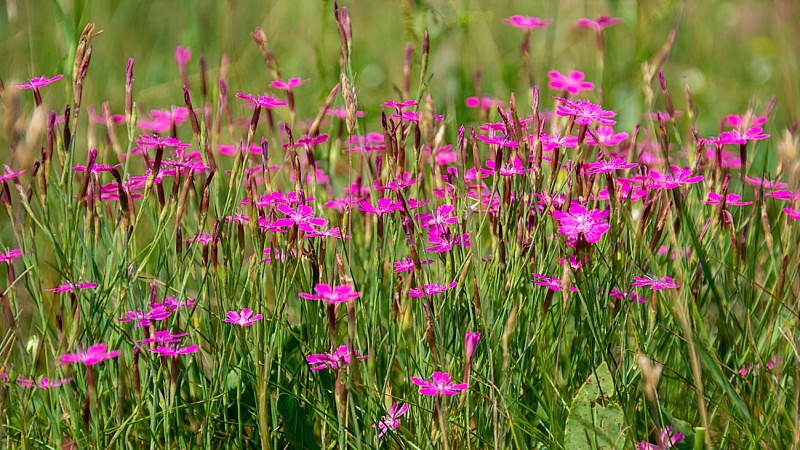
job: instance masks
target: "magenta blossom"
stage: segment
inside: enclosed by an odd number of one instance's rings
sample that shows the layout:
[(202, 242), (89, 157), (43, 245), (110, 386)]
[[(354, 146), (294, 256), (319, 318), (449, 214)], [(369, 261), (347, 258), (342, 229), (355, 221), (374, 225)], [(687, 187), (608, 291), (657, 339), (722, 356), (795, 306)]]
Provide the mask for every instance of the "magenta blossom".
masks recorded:
[(386, 415), (382, 416), (380, 422), (371, 426), (374, 428), (379, 429), (378, 438), (383, 437), (389, 429), (394, 430), (400, 425), (400, 417), (405, 414), (409, 407), (407, 403), (400, 406), (395, 402), (392, 407), (387, 413)]
[(179, 68), (182, 72), (185, 68), (185, 67), (191, 58), (191, 51), (188, 47), (176, 46), (174, 53), (174, 57)]
[(794, 220), (800, 220), (800, 211), (789, 208), (784, 208), (783, 211), (788, 217)]
[(453, 383), (449, 374), (444, 372), (437, 372), (432, 373), (432, 380), (430, 381), (415, 377), (411, 377), (411, 381), (418, 386), (420, 386), (419, 391), (420, 394), (430, 396), (445, 395), (452, 396), (457, 395), (458, 391), (462, 391), (466, 390), (470, 387), (467, 383), (457, 384)]
[(327, 353), (314, 354), (306, 356), (306, 359), (309, 365), (311, 365), (310, 370), (315, 371), (322, 370), (328, 368), (335, 370), (350, 364), (353, 356), (356, 356), (356, 360), (362, 360), (368, 358), (368, 355), (358, 356), (358, 351), (356, 350), (351, 351), (346, 345), (341, 345), (335, 352)]
[(13, 249), (4, 253), (0, 253), (0, 263), (4, 262), (7, 263), (11, 263), (15, 259), (20, 258), (23, 254), (22, 249)]
[(5, 173), (1, 175), (0, 176), (0, 181), (5, 181), (17, 178), (23, 173), (24, 173), (24, 169), (23, 171), (14, 172), (8, 165), (4, 165)]
[(616, 25), (622, 23), (622, 19), (618, 18), (601, 15), (595, 19), (582, 18), (577, 21), (577, 26), (583, 28), (590, 28), (595, 30), (599, 32), (608, 27)]
[(567, 242), (573, 244), (577, 242), (581, 236), (588, 243), (596, 243), (610, 229), (610, 225), (604, 220), (609, 216), (610, 210), (587, 210), (584, 206), (574, 202), (569, 208), (568, 212), (558, 211), (553, 211), (553, 217), (560, 222), (557, 232), (567, 237)]
[(312, 232), (316, 231), (315, 227), (321, 227), (327, 225), (327, 220), (319, 217), (314, 217), (313, 207), (303, 205), (299, 205), (295, 208), (285, 204), (280, 204), (277, 208), (281, 213), (285, 214), (288, 218), (276, 220), (276, 225), (285, 226), (296, 224), (300, 230), (307, 232)]
[[(741, 195), (733, 193), (727, 193), (726, 196), (726, 205), (737, 206), (744, 206), (753, 204), (753, 201), (741, 201)], [(718, 194), (712, 191), (708, 193), (708, 198), (702, 201), (703, 203), (711, 205), (716, 205), (722, 203), (722, 197)]]
[(183, 143), (179, 140), (175, 138), (169, 137), (161, 137), (157, 135), (141, 135), (139, 139), (136, 142), (136, 144), (145, 147), (170, 147), (181, 148), (191, 146), (187, 143)]
[(377, 205), (373, 206), (369, 201), (361, 201), (360, 204), (361, 211), (377, 215), (381, 215), (402, 209), (403, 207), (402, 202), (398, 201), (396, 202), (387, 197), (379, 199)]
[(62, 364), (81, 363), (87, 366), (89, 366), (97, 364), (108, 359), (116, 358), (120, 354), (120, 350), (107, 351), (107, 345), (103, 343), (90, 346), (86, 351), (82, 351), (72, 354), (65, 354), (60, 356), (60, 360)]
[(248, 94), (241, 93), (237, 93), (236, 97), (247, 101), (251, 103), (255, 106), (258, 106), (265, 109), (273, 109), (273, 108), (286, 106), (289, 104), (284, 101), (267, 96), (262, 95), (260, 96), (255, 96)]
[(640, 441), (637, 445), (636, 450), (663, 450), (671, 448), (676, 444), (684, 440), (686, 436), (681, 432), (674, 433), (672, 427), (669, 426), (665, 429), (659, 429), (658, 444), (654, 444), (644, 441)]
[(465, 335), (465, 344), (464, 342), (465, 356), (466, 359), (469, 363), (473, 358), (474, 352), (479, 342), (481, 337), (481, 333), (471, 331), (467, 331)]
[(602, 145), (608, 147), (616, 146), (629, 137), (629, 134), (625, 132), (615, 133), (612, 127), (608, 126), (601, 126), (597, 128), (596, 133), (590, 133), (586, 137), (586, 145)]
[(311, 294), (302, 292), (298, 294), (303, 299), (318, 301), (323, 301), (329, 304), (333, 304), (345, 302), (360, 297), (361, 293), (353, 290), (352, 286), (348, 285), (332, 286), (322, 283), (320, 283), (315, 286), (314, 290), (316, 294)]
[[(554, 291), (562, 291), (561, 280), (557, 277), (552, 277), (536, 273), (531, 274), (537, 279), (531, 280), (531, 282), (537, 285), (542, 286)], [(574, 292), (578, 290), (575, 286), (570, 286), (567, 290)]]
[[(540, 141), (545, 152), (550, 152), (559, 147), (574, 148), (578, 146), (578, 137), (569, 135), (561, 137), (557, 134), (549, 135), (545, 133), (541, 133), (539, 137)], [(529, 139), (531, 146), (533, 146), (534, 140), (534, 136), (530, 134)]]
[[(398, 261), (393, 264), (394, 268), (393, 273), (400, 273), (410, 271), (415, 271), (414, 263), (412, 258), (405, 258), (399, 261)], [(434, 262), (431, 258), (427, 260), (420, 260), (421, 265), (429, 264)]]
[(552, 19), (541, 19), (537, 17), (515, 15), (502, 20), (507, 24), (520, 29), (528, 30), (545, 27), (552, 23)]
[(439, 285), (434, 283), (432, 284), (425, 284), (422, 290), (413, 288), (409, 290), (409, 297), (414, 298), (432, 297), (434, 295), (440, 294), (444, 292), (457, 286), (458, 283), (454, 281), (448, 284)]
[(621, 291), (614, 287), (609, 294), (611, 297), (622, 300), (626, 298), (639, 303), (646, 303), (646, 298), (638, 296), (634, 291)]
[(24, 83), (17, 85), (17, 89), (39, 89), (63, 78), (63, 74), (58, 74), (51, 78), (48, 78), (45, 76), (31, 78), (28, 83)]
[(84, 283), (80, 283), (74, 284), (70, 282), (66, 282), (55, 288), (45, 289), (45, 291), (50, 292), (58, 293), (67, 292), (71, 292), (79, 290), (88, 289), (92, 289), (96, 287), (98, 283), (92, 282)]
[(163, 357), (170, 356), (176, 357), (180, 355), (190, 354), (199, 351), (199, 345), (182, 346), (174, 345), (170, 346), (166, 345), (162, 345), (150, 350), (150, 352), (158, 355)]
[(148, 311), (144, 312), (140, 310), (125, 312), (125, 317), (119, 318), (119, 322), (134, 322), (134, 327), (149, 327), (152, 321), (160, 321), (164, 320), (170, 316), (170, 312), (163, 307), (155, 307)]
[(616, 158), (616, 159), (609, 161), (601, 159), (593, 163), (584, 164), (583, 169), (585, 174), (592, 174), (611, 173), (620, 170), (625, 170), (637, 167), (637, 163), (627, 163), (626, 158)]
[(302, 79), (298, 77), (294, 77), (285, 81), (281, 80), (276, 80), (271, 83), (271, 85), (273, 88), (287, 91), (292, 90), (307, 81)]
[(169, 330), (159, 330), (154, 333), (151, 337), (140, 340), (139, 341), (140, 344), (146, 344), (157, 343), (161, 344), (172, 343), (178, 343), (182, 337), (187, 335), (187, 333), (180, 333), (174, 334)]
[(661, 173), (655, 170), (650, 170), (650, 176), (653, 182), (650, 187), (661, 189), (665, 189), (670, 190), (685, 185), (698, 183), (705, 178), (701, 175), (695, 176), (694, 177), (690, 168), (681, 168), (671, 164), (672, 174), (667, 174)]
[(493, 98), (487, 97), (474, 97), (467, 97), (465, 100), (465, 106), (469, 108), (480, 108), (488, 110), (495, 108), (504, 104), (502, 101)]
[(227, 311), (227, 317), (224, 322), (235, 324), (244, 327), (248, 327), (252, 325), (257, 321), (262, 319), (264, 315), (260, 314), (253, 315), (253, 310), (245, 308), (240, 311), (242, 312), (232, 311)]
[(575, 117), (575, 123), (582, 125), (588, 125), (593, 122), (602, 125), (606, 125), (610, 126), (616, 123), (612, 118), (617, 115), (612, 111), (603, 110), (601, 106), (590, 102), (586, 100), (578, 100), (574, 102), (563, 98), (553, 97), (560, 102), (557, 106), (556, 114), (560, 116), (571, 116)]
[(490, 145), (497, 145), (501, 147), (518, 148), (518, 142), (505, 136), (492, 136), (476, 135), (475, 138), (486, 143)]
[(565, 91), (572, 95), (576, 95), (583, 91), (590, 91), (594, 89), (594, 85), (592, 82), (584, 81), (585, 75), (583, 72), (577, 71), (570, 71), (568, 75), (561, 74), (560, 72), (553, 70), (548, 73), (549, 80), (549, 87), (554, 90), (559, 91)]
[(674, 278), (666, 276), (659, 278), (649, 275), (645, 275), (644, 277), (634, 276), (635, 281), (632, 283), (632, 287), (636, 287), (649, 286), (651, 290), (676, 289), (680, 288), (680, 284), (673, 283)]

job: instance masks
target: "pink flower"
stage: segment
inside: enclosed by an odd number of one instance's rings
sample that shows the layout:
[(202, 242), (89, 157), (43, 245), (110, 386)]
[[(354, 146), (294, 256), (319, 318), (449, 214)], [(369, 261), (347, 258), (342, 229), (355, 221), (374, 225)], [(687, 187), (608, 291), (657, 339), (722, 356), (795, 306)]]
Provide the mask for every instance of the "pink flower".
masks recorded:
[(353, 356), (356, 356), (356, 360), (362, 360), (368, 358), (368, 355), (358, 356), (358, 350), (351, 351), (346, 345), (341, 345), (335, 352), (307, 355), (306, 359), (309, 365), (311, 365), (310, 370), (315, 371), (322, 370), (328, 368), (335, 370), (350, 364)]
[(288, 226), (294, 224), (296, 224), (300, 230), (307, 232), (313, 232), (317, 230), (313, 227), (321, 227), (327, 225), (327, 220), (323, 218), (313, 216), (314, 212), (312, 207), (304, 205), (299, 205), (295, 208), (285, 204), (280, 204), (277, 209), (282, 213), (285, 214), (288, 218), (276, 221), (276, 224), (280, 224), (280, 226)]
[(173, 297), (166, 297), (163, 299), (163, 303), (151, 303), (151, 307), (155, 309), (165, 309), (168, 311), (175, 311), (181, 308), (192, 309), (196, 303), (194, 299), (181, 300), (177, 298)]
[(622, 23), (622, 18), (617, 18), (602, 15), (593, 20), (588, 18), (583, 18), (579, 19), (576, 25), (583, 28), (590, 28), (595, 30), (599, 32), (608, 27), (616, 25)]
[(381, 104), (381, 106), (394, 108), (399, 111), (403, 110), (403, 109), (412, 107), (417, 106), (418, 102), (414, 100), (410, 100), (399, 102), (393, 100), (389, 100)]
[[(741, 195), (733, 193), (728, 193), (726, 196), (726, 205), (737, 206), (741, 206), (750, 205), (754, 203), (750, 201), (741, 201)], [(708, 193), (708, 199), (701, 201), (706, 204), (712, 205), (716, 205), (722, 203), (722, 197), (718, 194), (712, 191)]]
[[(546, 287), (551, 290), (560, 292), (564, 289), (562, 289), (561, 280), (557, 277), (552, 277), (536, 273), (532, 273), (532, 277), (533, 275), (536, 279), (530, 281), (533, 283), (540, 286)], [(567, 289), (573, 292), (577, 291), (577, 287), (571, 286)]]
[(457, 215), (453, 214), (455, 209), (453, 205), (447, 204), (443, 204), (438, 207), (434, 215), (426, 214), (421, 214), (417, 216), (421, 228), (425, 229), (433, 226), (438, 227), (445, 227), (457, 223), (458, 219)]
[(389, 429), (395, 430), (400, 425), (400, 417), (406, 413), (409, 407), (408, 404), (404, 404), (398, 408), (398, 403), (394, 402), (392, 408), (387, 413), (386, 415), (382, 416), (380, 422), (372, 425), (373, 428), (377, 428), (379, 431), (378, 438), (384, 436)]
[(6, 181), (12, 179), (18, 178), (21, 174), (25, 172), (25, 171), (14, 172), (8, 165), (4, 165), (5, 170), (5, 174), (1, 175), (0, 176), (0, 182), (2, 181)]
[(69, 377), (61, 379), (51, 380), (45, 377), (43, 377), (36, 385), (41, 389), (46, 389), (58, 387), (64, 384), (72, 383), (73, 377)]
[[(405, 258), (399, 261), (398, 261), (393, 264), (394, 268), (393, 273), (400, 273), (410, 271), (415, 271), (414, 263), (412, 258)], [(423, 265), (433, 263), (432, 259), (427, 260), (422, 260), (419, 262)]]
[(177, 65), (182, 72), (185, 68), (185, 67), (191, 58), (191, 50), (187, 47), (177, 46), (174, 51), (174, 55)]
[(22, 250), (18, 249), (13, 249), (4, 253), (0, 253), (0, 263), (4, 262), (6, 263), (10, 263), (14, 260), (22, 256), (23, 254)]
[(566, 90), (570, 95), (576, 95), (583, 91), (590, 91), (594, 89), (594, 85), (592, 82), (584, 81), (585, 75), (583, 72), (577, 71), (570, 71), (568, 75), (564, 75), (557, 71), (553, 70), (548, 73), (548, 77), (550, 78), (549, 87), (554, 90), (558, 91), (562, 91)]
[(266, 109), (274, 109), (272, 108), (287, 106), (289, 103), (271, 97), (262, 95), (260, 96), (255, 96), (247, 94), (241, 93), (237, 93), (236, 96), (237, 97), (252, 103), (256, 106)]
[(298, 294), (300, 297), (308, 300), (323, 301), (329, 304), (333, 304), (345, 302), (360, 297), (361, 293), (353, 290), (352, 286), (348, 285), (332, 286), (322, 283), (320, 283), (315, 286), (314, 290), (316, 294), (311, 294), (302, 292)]
[(457, 286), (457, 282), (454, 281), (448, 284), (444, 284), (440, 285), (435, 283), (431, 284), (426, 284), (423, 286), (423, 290), (417, 289), (409, 289), (409, 297), (413, 298), (417, 298), (430, 297), (444, 292)]
[(740, 129), (752, 127), (756, 127), (764, 125), (767, 121), (767, 116), (754, 116), (751, 114), (740, 115), (732, 114), (724, 117), (724, 123), (726, 126)]
[(582, 125), (588, 125), (593, 122), (602, 125), (606, 125), (610, 126), (616, 123), (612, 118), (616, 116), (615, 112), (603, 110), (601, 106), (590, 102), (586, 100), (578, 100), (574, 102), (563, 98), (553, 97), (561, 103), (557, 105), (556, 114), (560, 116), (571, 116), (575, 117), (575, 123)]
[(471, 247), (470, 235), (469, 233), (459, 234), (454, 234), (449, 231), (449, 229), (441, 227), (434, 227), (429, 229), (427, 241), (435, 245), (425, 248), (425, 251), (440, 253), (445, 253), (450, 251), (456, 246)]
[(176, 343), (180, 342), (180, 338), (187, 335), (187, 333), (180, 333), (174, 334), (169, 330), (159, 330), (154, 333), (151, 337), (140, 340), (139, 343), (141, 344), (162, 343), (160, 344), (169, 343)]
[(680, 288), (680, 284), (673, 283), (674, 278), (666, 276), (659, 278), (657, 278), (651, 275), (645, 275), (644, 277), (634, 276), (635, 281), (632, 283), (632, 287), (636, 287), (649, 286), (651, 290), (676, 289)]
[(161, 137), (157, 135), (141, 135), (140, 138), (136, 142), (136, 144), (145, 147), (169, 147), (182, 148), (191, 146), (187, 143), (183, 143), (179, 140), (175, 138), (169, 137)]
[(465, 353), (465, 357), (468, 362), (472, 360), (475, 350), (480, 340), (481, 334), (477, 332), (467, 331), (465, 335), (465, 341), (464, 345)]
[(755, 141), (767, 139), (771, 135), (763, 133), (763, 129), (760, 127), (751, 127), (743, 133), (737, 130), (724, 132), (720, 134), (718, 142), (724, 145), (727, 144), (744, 144), (748, 141)]
[(264, 315), (260, 314), (253, 315), (253, 310), (245, 308), (240, 311), (242, 312), (232, 311), (227, 311), (227, 317), (224, 322), (235, 324), (244, 327), (248, 327), (252, 325), (257, 321), (262, 319)]
[(302, 79), (298, 77), (294, 77), (284, 81), (280, 80), (276, 80), (271, 83), (272, 88), (288, 91), (292, 90), (307, 81)]
[(125, 312), (126, 317), (119, 318), (119, 322), (134, 322), (134, 327), (149, 327), (152, 321), (160, 321), (164, 320), (170, 316), (170, 312), (163, 307), (158, 306), (146, 312), (141, 311), (143, 310), (129, 311)]
[[(548, 152), (560, 147), (571, 148), (577, 147), (578, 143), (578, 136), (564, 136), (562, 137), (556, 134), (552, 135), (549, 135), (545, 133), (541, 133), (539, 138), (544, 151)], [(529, 139), (531, 145), (533, 147), (534, 137), (532, 134)]]
[(190, 354), (199, 351), (199, 345), (182, 346), (174, 345), (169, 346), (167, 345), (162, 345), (150, 350), (150, 352), (158, 355), (163, 357), (170, 356), (176, 357), (180, 355)]
[(597, 140), (592, 133), (587, 134), (586, 139), (586, 145), (602, 145), (608, 147), (616, 146), (629, 137), (629, 134), (625, 132), (615, 133), (612, 127), (608, 126), (601, 126), (596, 129)]
[(116, 358), (120, 354), (120, 350), (107, 351), (107, 346), (103, 343), (90, 346), (86, 351), (82, 351), (72, 354), (65, 354), (60, 356), (60, 360), (62, 364), (79, 363), (89, 366), (97, 364), (108, 359)]
[(800, 191), (794, 191), (786, 190), (778, 189), (780, 190), (775, 190), (765, 194), (765, 196), (781, 200), (796, 201), (800, 201)]
[(794, 220), (800, 220), (800, 211), (788, 208), (784, 208), (783, 211), (788, 217)]
[(527, 16), (515, 15), (502, 20), (507, 24), (520, 29), (528, 30), (545, 27), (552, 23), (552, 19), (541, 19), (537, 17)]
[(476, 135), (475, 138), (486, 143), (490, 145), (497, 145), (501, 147), (518, 148), (518, 142), (505, 136), (492, 136)]
[(652, 444), (645, 441), (640, 441), (637, 445), (636, 450), (664, 450), (672, 447), (679, 442), (683, 441), (685, 439), (685, 435), (679, 432), (673, 433), (673, 428), (669, 426), (665, 429), (659, 429), (658, 444)]
[(457, 395), (458, 391), (462, 391), (466, 390), (470, 387), (467, 383), (459, 384), (455, 384), (452, 382), (449, 374), (444, 372), (434, 372), (432, 375), (432, 380), (428, 381), (417, 377), (411, 377), (411, 381), (418, 386), (420, 386), (419, 391), (420, 394), (429, 396), (444, 395), (452, 396)]
[(762, 187), (766, 189), (782, 189), (788, 187), (788, 184), (777, 180), (772, 180), (765, 178), (751, 177), (745, 175), (744, 178), (745, 182), (751, 185), (757, 187)]
[(611, 297), (622, 300), (626, 298), (639, 303), (646, 303), (647, 299), (643, 297), (638, 296), (634, 291), (621, 291), (614, 287), (609, 294)]
[(596, 243), (611, 227), (604, 219), (610, 215), (610, 210), (588, 210), (583, 206), (577, 203), (573, 203), (570, 207), (568, 212), (558, 211), (553, 211), (553, 217), (558, 220), (560, 225), (557, 232), (566, 236), (568, 243), (576, 243), (582, 235), (587, 243)]
[(74, 284), (70, 282), (67, 282), (55, 288), (45, 289), (45, 291), (50, 292), (59, 293), (66, 292), (70, 292), (85, 289), (93, 289), (98, 285), (95, 282), (81, 283)]
[(692, 171), (688, 168), (681, 168), (671, 164), (672, 174), (663, 174), (655, 170), (650, 170), (650, 176), (653, 182), (651, 185), (652, 188), (670, 190), (685, 185), (698, 183), (704, 179), (702, 175), (692, 176)]
[(390, 198), (382, 198), (378, 200), (377, 206), (374, 206), (369, 202), (365, 200), (360, 202), (360, 206), (361, 210), (368, 213), (377, 215), (381, 215), (385, 214), (402, 209), (402, 201), (395, 202)]
[(493, 98), (487, 97), (476, 97), (467, 97), (465, 100), (465, 107), (471, 108), (492, 109), (503, 105), (502, 101)]
[(47, 78), (46, 76), (37, 77), (30, 79), (28, 83), (25, 83), (17, 85), (17, 89), (39, 89), (63, 78), (63, 74), (59, 74), (51, 78)]
[(637, 163), (627, 163), (626, 158), (616, 158), (616, 159), (609, 161), (601, 159), (593, 163), (588, 163), (583, 166), (584, 173), (589, 174), (611, 173), (620, 170), (625, 170), (637, 167)]
[(377, 190), (388, 190), (397, 191), (411, 186), (417, 183), (417, 181), (412, 173), (404, 172), (399, 175), (397, 179), (391, 181), (386, 185), (381, 185), (376, 179), (373, 183), (373, 187)]

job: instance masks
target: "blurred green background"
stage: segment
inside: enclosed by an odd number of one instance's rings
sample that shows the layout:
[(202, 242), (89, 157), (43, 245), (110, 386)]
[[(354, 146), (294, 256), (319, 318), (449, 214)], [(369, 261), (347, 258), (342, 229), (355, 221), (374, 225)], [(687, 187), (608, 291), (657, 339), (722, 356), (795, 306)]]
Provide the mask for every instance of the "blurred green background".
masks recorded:
[[(619, 127), (631, 128), (641, 115), (642, 62), (655, 56), (672, 28), (678, 27), (677, 39), (665, 72), (678, 110), (683, 108), (683, 84), (688, 83), (700, 112), (700, 135), (716, 134), (721, 115), (743, 112), (751, 104), (760, 109), (772, 95), (778, 98), (771, 129), (786, 126), (797, 120), (800, 2), (794, 0), (750, 1), (607, 0), (583, 1), (396, 0), (386, 1), (345, 0), (354, 29), (353, 66), (361, 108), (373, 113), (384, 99), (399, 98), (404, 50), (409, 42), (416, 47), (411, 88), (415, 93), (422, 31), (430, 30), (432, 90), (439, 111), (455, 105), (462, 112), (464, 96), (474, 95), (474, 73), (480, 69), (484, 94), (506, 99), (512, 91), (527, 105), (530, 94), (525, 83), (518, 50), (523, 32), (502, 23), (503, 18), (517, 13), (555, 19), (551, 27), (532, 31), (532, 64), (538, 85), (545, 86), (547, 70), (584, 70), (591, 81), (599, 82), (593, 32), (575, 28), (576, 19), (606, 14), (624, 18), (623, 24), (606, 30), (606, 106), (619, 112)], [(125, 64), (129, 56), (136, 60), (136, 101), (150, 109), (182, 104), (180, 80), (172, 53), (177, 45), (188, 46), (193, 53), (190, 69), (195, 90), (198, 84), (198, 57), (205, 54), (213, 81), (223, 54), (230, 58), (229, 87), (230, 92), (265, 92), (270, 79), (260, 54), (249, 35), (257, 25), (264, 29), (284, 77), (299, 76), (311, 80), (297, 92), (300, 115), (312, 115), (331, 87), (338, 81), (338, 39), (331, 0), (149, 0), (6, 0), (0, 15), (0, 75), (6, 84), (44, 74), (71, 73), (71, 55), (78, 36), (86, 22), (93, 21), (104, 33), (92, 42), (95, 48), (85, 91), (85, 104), (96, 105), (108, 100), (114, 112), (122, 111)], [(64, 82), (44, 95), (50, 105), (63, 105), (59, 92), (67, 99), (68, 85)]]

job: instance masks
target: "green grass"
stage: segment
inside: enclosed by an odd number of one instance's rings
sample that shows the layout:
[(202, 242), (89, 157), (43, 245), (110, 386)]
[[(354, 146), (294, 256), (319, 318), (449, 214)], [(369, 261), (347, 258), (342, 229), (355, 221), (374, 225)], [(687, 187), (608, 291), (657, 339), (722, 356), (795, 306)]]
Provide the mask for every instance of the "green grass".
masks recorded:
[[(797, 204), (766, 197), (744, 182), (739, 172), (698, 159), (696, 137), (718, 136), (724, 115), (760, 111), (775, 97), (765, 130), (772, 138), (747, 145), (748, 175), (778, 177), (798, 190), (797, 137), (793, 127), (798, 111), (796, 6), (786, 1), (741, 5), (719, 2), (557, 2), (399, 1), (379, 7), (348, 3), (353, 32), (349, 57), (340, 61), (340, 42), (332, 2), (146, 2), (8, 2), (0, 17), (0, 45), (4, 162), (23, 175), (3, 182), (0, 249), (21, 249), (24, 255), (0, 268), (7, 273), (0, 300), (0, 371), (11, 378), (0, 384), (0, 447), (7, 448), (294, 448), (634, 448), (639, 441), (657, 442), (658, 429), (669, 426), (687, 436), (676, 448), (797, 448), (800, 431), (798, 388), (798, 225), (781, 210)], [(495, 159), (498, 150), (470, 136), (471, 127), (502, 120), (497, 110), (468, 110), (463, 99), (476, 95), (475, 74), (480, 71), (482, 93), (506, 101), (515, 94), (519, 119), (532, 116), (531, 77), (540, 88), (539, 112), (554, 111), (557, 93), (547, 88), (547, 71), (583, 70), (597, 89), (581, 96), (617, 112), (615, 130), (638, 135), (621, 144), (638, 168), (588, 178), (562, 163), (594, 161), (598, 152), (582, 142), (577, 149), (561, 148), (561, 168), (536, 163), (538, 172), (512, 177), (488, 176), (482, 189), (502, 201), (497, 213), (487, 214), (462, 174)], [(193, 171), (137, 191), (130, 212), (117, 201), (100, 201), (99, 186), (117, 183), (108, 171), (89, 178), (74, 170), (97, 147), (99, 164), (116, 164), (122, 181), (146, 174), (142, 156), (117, 157), (134, 149), (142, 132), (131, 119), (110, 129), (88, 122), (86, 106), (108, 103), (112, 113), (125, 113), (125, 66), (134, 58), (135, 118), (149, 119), (150, 111), (185, 105), (173, 51), (179, 44), (193, 50), (188, 75), (192, 104), (198, 109), (199, 129), (186, 122), (169, 131), (217, 169)], [(318, 184), (293, 181), (295, 170), (309, 173), (305, 148), (280, 148), (289, 142), (284, 126), (299, 140), (341, 77), (353, 86), (364, 117), (351, 124), (353, 133), (379, 132), (398, 147), (377, 157), (342, 152), (351, 134), (344, 120), (326, 119), (318, 131), (331, 137), (314, 149), (314, 161), (331, 181)], [(705, 180), (673, 190), (651, 189), (645, 200), (600, 201), (592, 197), (620, 177), (635, 177), (645, 150), (691, 168)], [(302, 188), (315, 212), (352, 239), (303, 238), (295, 226), (282, 233), (261, 231), (255, 218), (283, 218), (276, 208), (256, 209), (252, 201), (270, 192), (299, 192)], [(569, 247), (550, 208), (536, 208), (534, 193), (565, 193), (592, 209), (610, 209), (609, 230), (597, 243)], [(310, 79), (295, 91), (296, 119), (283, 107), (249, 130), (252, 111), (234, 93), (284, 95), (268, 87), (273, 77), (249, 33), (263, 27), (282, 78)], [(454, 233), (470, 235), (471, 244), (442, 254), (424, 251), (430, 244), (414, 215), (447, 203), (455, 207)], [(77, 120), (46, 130), (48, 112), (74, 110), (72, 68), (83, 28), (90, 21), (98, 27)], [(445, 370), (459, 383), (465, 368), (464, 334), (469, 330), (481, 333), (464, 394), (431, 399), (409, 380)], [(346, 213), (322, 206), (357, 181), (370, 191), (372, 205), (385, 194), (404, 209), (379, 217), (361, 212), (356, 202)], [(117, 319), (167, 296), (197, 302), (144, 330)], [(270, 164), (279, 165), (268, 186), (257, 184), (246, 169), (262, 175), (260, 155), (230, 157), (218, 153), (218, 144), (258, 143), (269, 141)], [(161, 358), (136, 342), (158, 330), (187, 333), (181, 345), (200, 345), (198, 353)], [(673, 29), (678, 33), (663, 67), (671, 103), (683, 114), (661, 126), (643, 115), (667, 108), (653, 66)], [(419, 99), (420, 122), (386, 130), (381, 125), (381, 102)], [(673, 276), (681, 288), (656, 291), (638, 288), (646, 303), (611, 298), (611, 289), (630, 290), (634, 275)], [(369, 356), (336, 370), (310, 371), (306, 355), (329, 352), (342, 344)], [(333, 308), (298, 297), (320, 283), (352, 286), (361, 297)], [(524, 33), (501, 22), (514, 13), (555, 19), (550, 27), (531, 31), (529, 70), (518, 49)], [(60, 356), (102, 342), (122, 354), (98, 365), (60, 364)], [(594, 32), (573, 27), (578, 17), (621, 16), (623, 23), (604, 32), (605, 57), (598, 62)], [(444, 180), (445, 169), (424, 159), (424, 146), (453, 145), (459, 177)], [(702, 203), (710, 191), (721, 193), (729, 175), (728, 190), (755, 204), (728, 208), (733, 224), (722, 220), (723, 208)], [(395, 401), (411, 405), (398, 428), (379, 439), (373, 428)], [(15, 89), (20, 80), (59, 73), (65, 78), (41, 90), (43, 104), (36, 108), (30, 91)], [(249, 307), (264, 318), (248, 328), (225, 323), (226, 312)], [(418, 182), (398, 193), (373, 189), (373, 180), (385, 184), (407, 170)], [(415, 273), (393, 274), (393, 262), (414, 255), (434, 261)], [(424, 300), (408, 296), (424, 284), (455, 282), (456, 287)], [(545, 124), (546, 133), (580, 132), (581, 126), (559, 116)], [(17, 378), (74, 380), (52, 389), (24, 388)], [(62, 294), (45, 291), (66, 281), (99, 283), (95, 288)], [(531, 283), (533, 273), (558, 277), (561, 293)], [(404, 51), (413, 44), (408, 92), (403, 92)], [(522, 141), (518, 150), (501, 150), (503, 161), (538, 150)], [(185, 241), (203, 232), (220, 239), (213, 246)], [(233, 120), (219, 103), (223, 73)], [(208, 89), (204, 99), (198, 59), (206, 57)], [(585, 262), (577, 271), (556, 262), (571, 255)], [(410, 199), (433, 201), (409, 215)], [(241, 224), (225, 220), (236, 212), (254, 219)], [(430, 35), (430, 55), (421, 54), (425, 29)], [(348, 106), (341, 89), (330, 107)], [(435, 111), (446, 118), (436, 125), (424, 117)], [(452, 199), (434, 195), (450, 183)], [(668, 166), (651, 162), (650, 169), (668, 173)], [(85, 185), (91, 200), (78, 200)], [(261, 262), (268, 247), (274, 261)], [(738, 157), (738, 145), (724, 148)]]

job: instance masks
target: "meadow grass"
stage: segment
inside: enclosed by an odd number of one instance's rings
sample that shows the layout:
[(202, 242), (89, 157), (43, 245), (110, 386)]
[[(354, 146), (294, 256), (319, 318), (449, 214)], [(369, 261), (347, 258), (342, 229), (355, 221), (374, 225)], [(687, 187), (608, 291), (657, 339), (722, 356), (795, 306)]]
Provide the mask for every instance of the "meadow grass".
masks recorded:
[[(364, 6), (317, 2), (277, 2), (267, 7), (251, 2), (57, 2), (35, 9), (33, 3), (9, 1), (0, 53), (10, 64), (0, 72), (3, 126), (1, 265), (6, 274), (0, 301), (0, 446), (4, 448), (611, 448), (797, 448), (800, 437), (798, 326), (799, 183), (796, 49), (791, 24), (798, 7), (778, 0), (771, 11), (719, 3), (552, 2), (533, 12), (525, 1), (496, 6), (480, 2), (399, 3), (381, 14)], [(266, 19), (251, 18), (257, 8), (270, 8)]]

